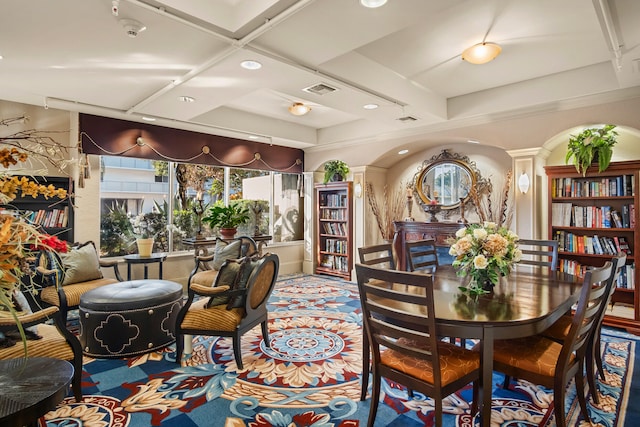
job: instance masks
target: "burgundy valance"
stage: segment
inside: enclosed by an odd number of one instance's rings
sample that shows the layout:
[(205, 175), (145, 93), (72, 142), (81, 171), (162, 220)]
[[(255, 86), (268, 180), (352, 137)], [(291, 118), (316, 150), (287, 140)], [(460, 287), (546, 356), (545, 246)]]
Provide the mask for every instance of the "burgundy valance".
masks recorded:
[(301, 173), (304, 169), (304, 150), (228, 137), (178, 129), (81, 113), (79, 119), (80, 139), (83, 152), (87, 154), (108, 155), (202, 164), (283, 172), (284, 173)]

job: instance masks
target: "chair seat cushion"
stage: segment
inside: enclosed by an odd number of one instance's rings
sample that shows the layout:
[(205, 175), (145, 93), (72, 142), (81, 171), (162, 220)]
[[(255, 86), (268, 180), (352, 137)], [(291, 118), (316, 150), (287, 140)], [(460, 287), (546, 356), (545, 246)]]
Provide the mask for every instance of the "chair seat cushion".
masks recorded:
[(234, 331), (244, 316), (244, 309), (240, 308), (234, 308), (230, 310), (226, 310), (226, 304), (212, 306), (207, 308), (208, 298), (203, 298), (191, 304), (181, 324), (182, 330), (194, 330), (225, 331), (230, 332)]
[(540, 334), (560, 343), (564, 342), (567, 337), (573, 321), (573, 317), (569, 315), (564, 315), (559, 319), (550, 327)]
[[(70, 346), (55, 326), (46, 324), (38, 324), (38, 334), (43, 338), (36, 340), (26, 340), (27, 350), (28, 357), (51, 357), (66, 360), (74, 360), (74, 355)], [(19, 358), (25, 355), (23, 341), (19, 341), (11, 347), (0, 349), (0, 359)]]
[[(102, 278), (100, 279), (92, 280), (85, 282), (67, 285), (61, 287), (66, 297), (68, 307), (74, 307), (79, 305), (81, 296), (87, 291), (118, 282), (116, 279), (108, 278)], [(55, 306), (60, 306), (59, 296), (55, 286), (50, 286), (43, 289), (40, 295), (42, 301)]]
[(215, 282), (218, 274), (218, 270), (204, 270), (196, 272), (191, 278), (190, 283), (196, 283), (205, 286), (212, 286)]
[(494, 343), (494, 368), (499, 371), (509, 371), (512, 367), (519, 371), (524, 371), (550, 378), (554, 378), (557, 362), (563, 345), (541, 335), (534, 335), (536, 336), (505, 340), (496, 340)]
[(72, 249), (68, 252), (58, 254), (62, 262), (64, 270), (64, 276), (62, 284), (66, 285), (88, 281), (102, 278), (103, 276), (100, 269), (99, 258), (93, 242), (88, 242), (84, 244)]
[[(438, 347), (441, 371), (442, 384), (446, 385), (451, 383), (480, 368), (480, 360), (479, 353), (464, 349), (464, 348), (440, 341)], [(389, 367), (420, 379), (426, 382), (433, 384), (434, 381), (432, 364), (427, 361), (403, 354), (390, 348), (381, 352), (381, 363)]]

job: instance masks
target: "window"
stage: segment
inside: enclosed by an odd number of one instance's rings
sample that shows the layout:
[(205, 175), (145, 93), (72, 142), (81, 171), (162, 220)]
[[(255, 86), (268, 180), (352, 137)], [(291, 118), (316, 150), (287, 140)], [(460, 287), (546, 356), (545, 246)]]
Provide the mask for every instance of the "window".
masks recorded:
[(135, 240), (144, 230), (154, 237), (154, 252), (191, 250), (183, 239), (195, 238), (199, 231), (203, 237), (215, 237), (218, 232), (198, 223), (198, 212), (205, 216), (207, 207), (214, 203), (226, 203), (237, 200), (249, 209), (250, 221), (238, 229), (237, 235), (267, 234), (273, 236), (272, 242), (283, 242), (303, 239), (303, 230), (301, 210), (303, 205), (299, 188), (301, 176), (297, 174), (286, 174), (256, 170), (116, 157), (101, 156), (101, 256), (119, 256), (137, 251)]

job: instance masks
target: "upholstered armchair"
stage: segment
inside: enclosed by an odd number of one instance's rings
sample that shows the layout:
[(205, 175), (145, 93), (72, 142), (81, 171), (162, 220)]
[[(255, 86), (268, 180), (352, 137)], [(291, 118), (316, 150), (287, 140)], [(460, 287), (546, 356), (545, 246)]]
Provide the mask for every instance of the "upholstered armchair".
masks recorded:
[(6, 312), (0, 318), (0, 331), (4, 336), (0, 343), (0, 360), (26, 357), (47, 357), (65, 360), (73, 364), (74, 370), (72, 385), (74, 396), (78, 403), (82, 400), (81, 380), (82, 376), (82, 351), (79, 341), (71, 332), (67, 330), (58, 307), (48, 307), (35, 312), (25, 311), (17, 311), (17, 319), (28, 334), (28, 338), (23, 341), (23, 337), (19, 334), (16, 319), (10, 314)]
[[(68, 310), (78, 308), (81, 296), (90, 290), (106, 285), (123, 281), (118, 269), (117, 260), (104, 261), (99, 258), (94, 242), (89, 241), (83, 244), (76, 244), (68, 253), (60, 254), (50, 251), (43, 253), (36, 267), (36, 271), (40, 276), (39, 284), (41, 288), (38, 299), (46, 305), (59, 307), (62, 319), (66, 322)], [(101, 270), (102, 267), (112, 268), (116, 279), (104, 277)]]
[(210, 287), (216, 280), (219, 270), (227, 259), (238, 259), (245, 256), (251, 256), (258, 253), (256, 242), (250, 237), (246, 236), (242, 236), (234, 239), (228, 240), (217, 239), (213, 253), (205, 255), (195, 255), (195, 266), (190, 275), (188, 281), (189, 284), (194, 283)]
[(263, 339), (269, 347), (267, 302), (273, 290), (279, 269), (279, 257), (274, 254), (266, 254), (262, 256), (249, 256), (236, 260), (227, 260), (220, 270), (213, 285), (201, 285), (190, 281), (187, 301), (177, 316), (175, 332), (177, 352), (176, 361), (181, 363), (184, 346), (184, 335), (198, 335), (232, 337), (233, 341), (234, 358), (239, 369), (243, 369), (240, 340), (242, 335), (257, 325), (261, 324)]

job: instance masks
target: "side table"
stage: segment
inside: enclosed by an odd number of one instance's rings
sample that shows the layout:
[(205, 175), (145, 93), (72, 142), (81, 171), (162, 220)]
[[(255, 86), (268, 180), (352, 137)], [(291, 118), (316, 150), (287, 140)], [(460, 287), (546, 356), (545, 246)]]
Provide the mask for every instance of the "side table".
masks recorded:
[(26, 358), (0, 360), (0, 426), (36, 426), (38, 419), (56, 407), (68, 394), (74, 371), (72, 364), (63, 360), (44, 357), (30, 357)]
[(149, 256), (141, 256), (138, 254), (134, 254), (126, 255), (123, 257), (127, 265), (127, 280), (131, 280), (131, 264), (144, 264), (144, 274), (143, 278), (148, 280), (148, 264), (155, 263), (159, 263), (158, 270), (159, 274), (158, 279), (163, 279), (163, 263), (167, 257), (167, 253), (153, 253)]

